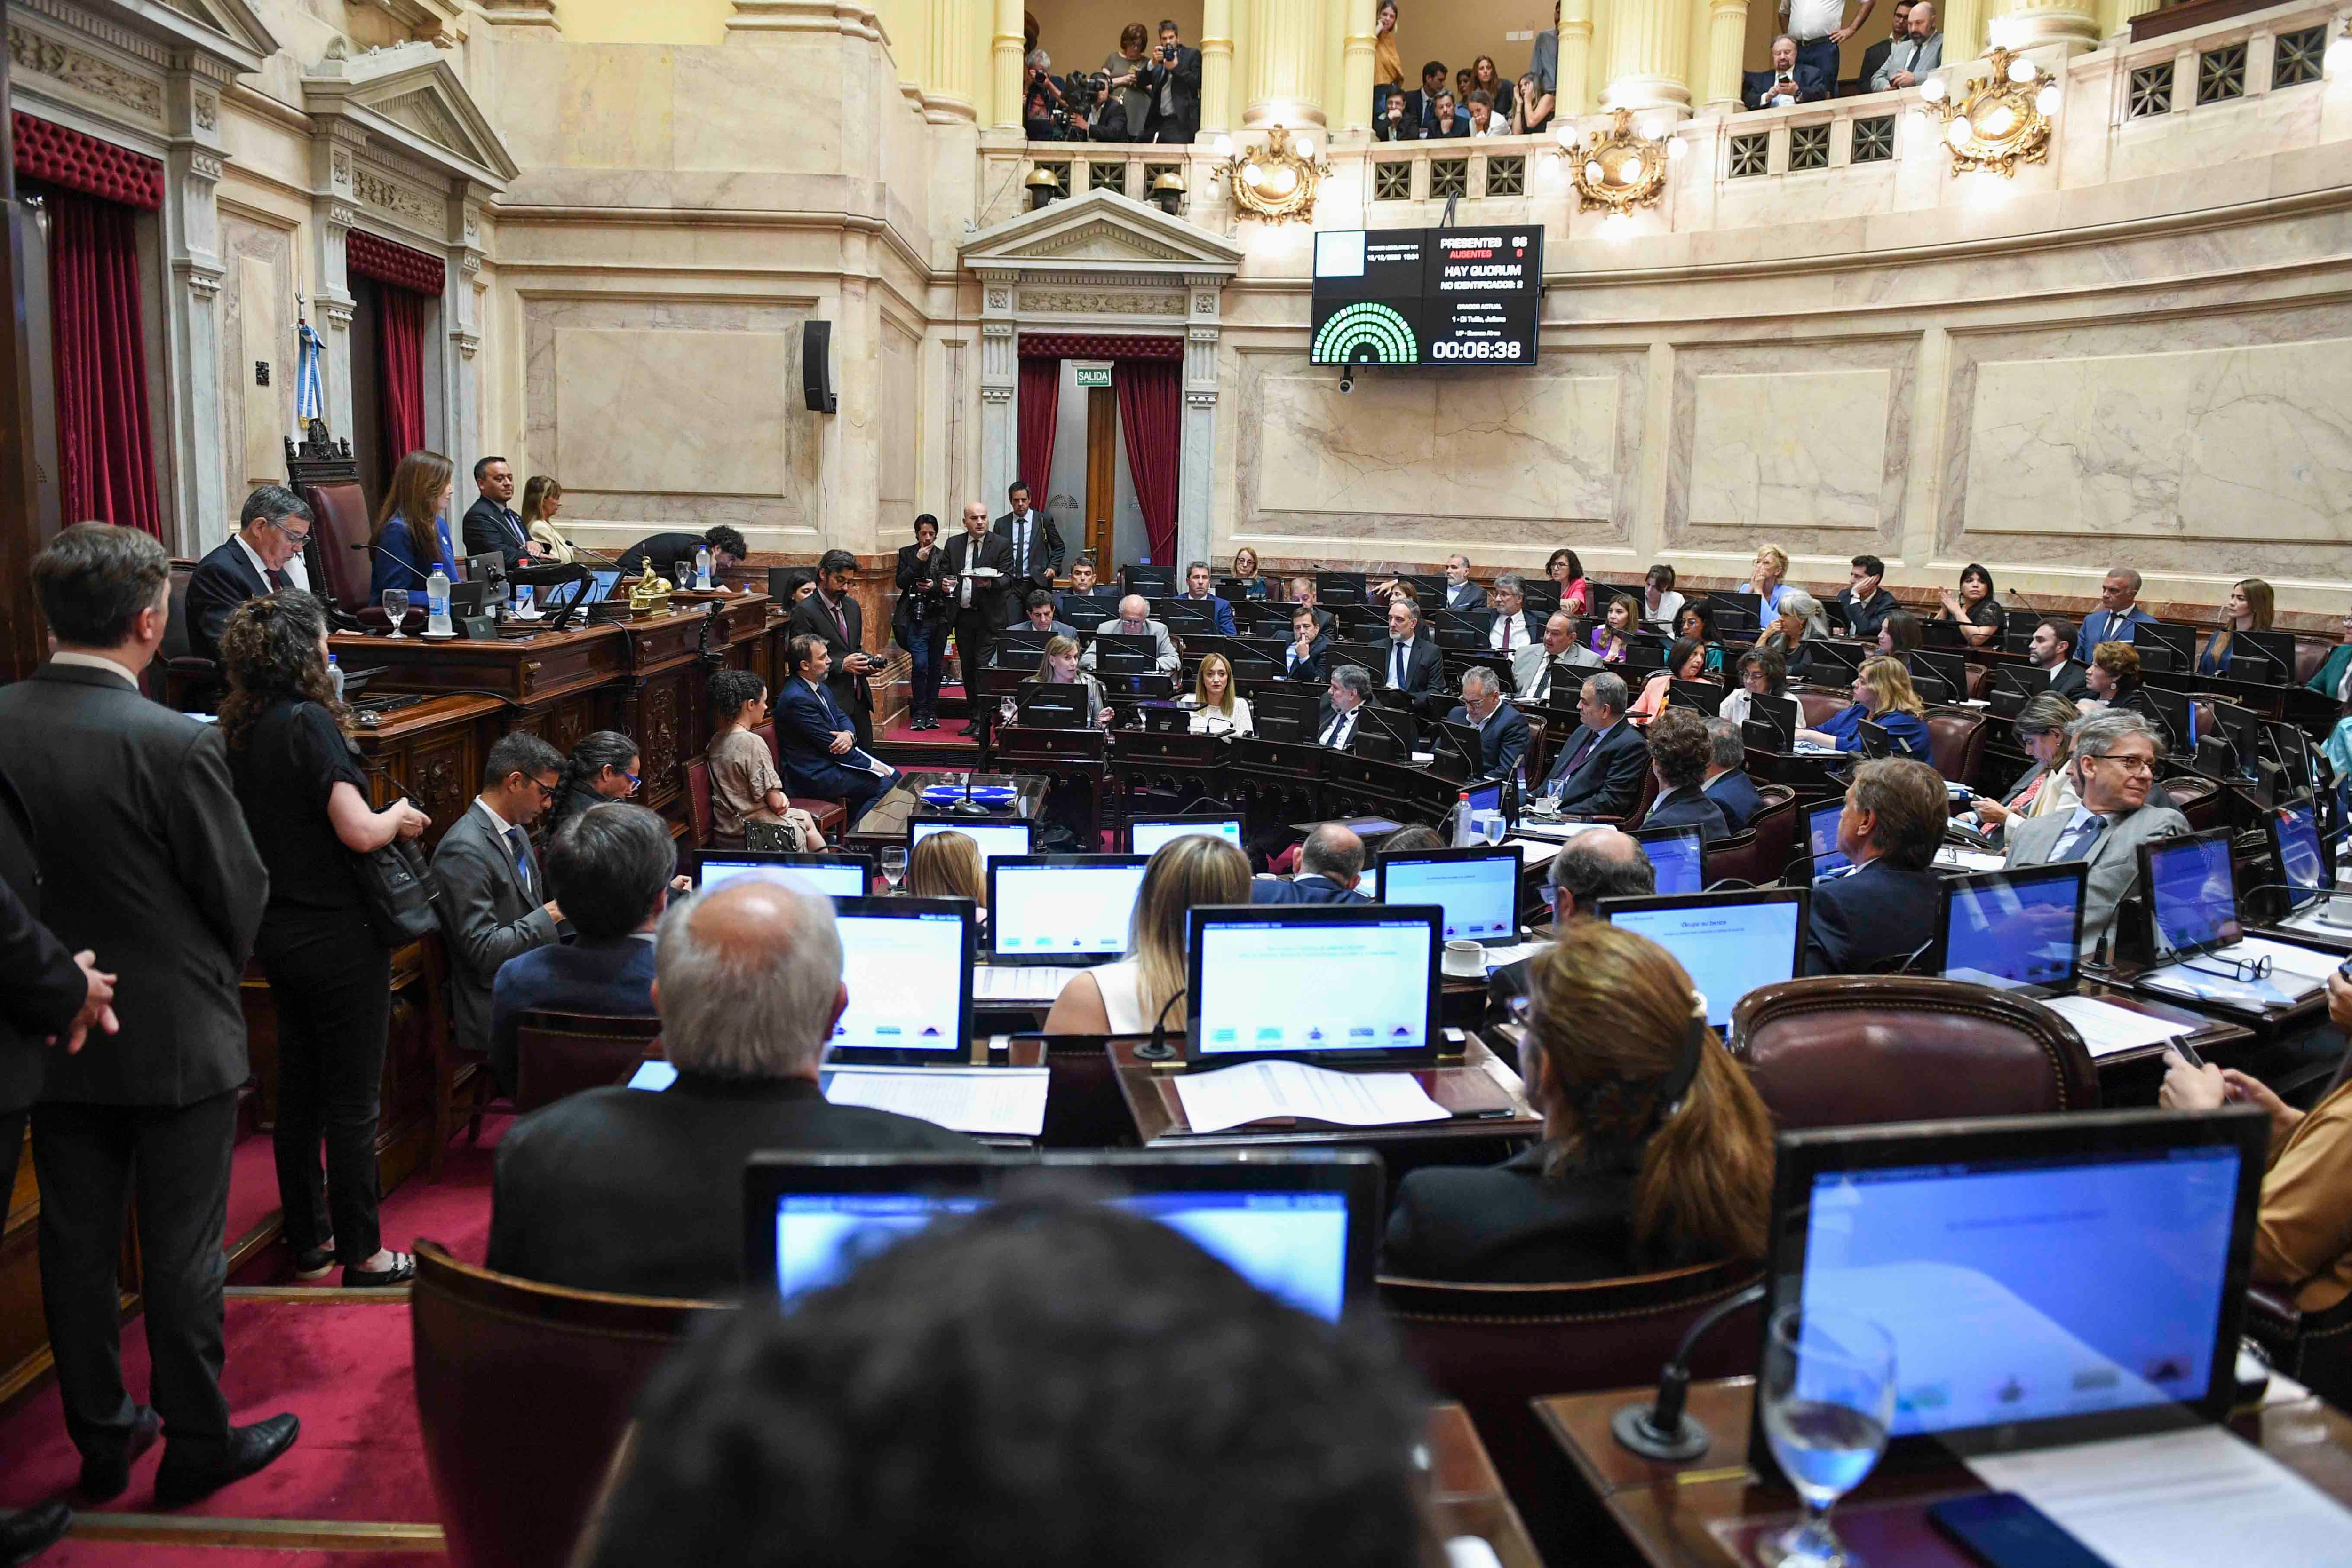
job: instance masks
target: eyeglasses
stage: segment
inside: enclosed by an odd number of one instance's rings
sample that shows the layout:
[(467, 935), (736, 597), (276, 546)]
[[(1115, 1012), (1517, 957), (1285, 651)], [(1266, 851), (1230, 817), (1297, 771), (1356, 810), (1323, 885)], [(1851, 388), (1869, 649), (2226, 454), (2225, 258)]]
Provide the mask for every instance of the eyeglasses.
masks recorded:
[(2086, 759), (2114, 763), (2128, 773), (2153, 775), (2156, 765), (2153, 758), (2113, 754), (2086, 754)]
[(641, 784), (641, 777), (636, 774), (625, 772), (623, 776), (626, 781), (631, 794), (635, 793)]
[(271, 519), (268, 524), (286, 538), (299, 546), (307, 542), (310, 537), (309, 529), (299, 531), (288, 527), (283, 519)]
[(549, 783), (532, 778), (530, 781), (544, 800), (550, 802), (553, 800), (561, 786), (561, 779), (554, 783)]

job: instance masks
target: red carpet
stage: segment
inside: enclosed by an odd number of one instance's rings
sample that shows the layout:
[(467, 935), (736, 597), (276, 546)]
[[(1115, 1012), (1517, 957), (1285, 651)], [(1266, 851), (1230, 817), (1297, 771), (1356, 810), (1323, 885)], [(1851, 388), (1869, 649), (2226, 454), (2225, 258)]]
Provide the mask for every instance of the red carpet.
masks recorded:
[(977, 739), (961, 735), (963, 720), (942, 718), (940, 728), (917, 732), (908, 721), (903, 720), (877, 736), (877, 745), (919, 745), (977, 749)]
[[(228, 1301), (223, 1385), (235, 1423), (245, 1424), (282, 1410), (299, 1415), (304, 1428), (295, 1447), (273, 1466), (182, 1511), (185, 1515), (218, 1518), (438, 1522), (425, 1469), (415, 1403), (409, 1314), (404, 1300), (339, 1301), (323, 1295), (317, 1301)], [(0, 1506), (21, 1507), (67, 1491), (79, 1475), (79, 1457), (65, 1434), (58, 1389), (52, 1381), (0, 1423)], [(152, 1479), (163, 1448), (160, 1443), (135, 1466), (130, 1488), (103, 1512), (153, 1512)], [(149, 1367), (142, 1318), (123, 1329), (124, 1376), (137, 1398), (148, 1386)]]
[(361, 1552), (321, 1551), (278, 1551), (239, 1547), (170, 1546), (128, 1542), (82, 1541), (69, 1537), (37, 1560), (42, 1568), (433, 1568), (448, 1561), (442, 1552)]
[[(497, 1143), (513, 1119), (510, 1114), (486, 1115), (479, 1145), (468, 1145), (461, 1133), (450, 1144), (441, 1180), (435, 1184), (420, 1169), (383, 1199), (379, 1216), (384, 1247), (412, 1252), (416, 1239), (426, 1238), (440, 1242), (462, 1260), (478, 1263), (485, 1260), (489, 1227), (490, 1189)], [(291, 1256), (281, 1244), (265, 1249), (230, 1279), (231, 1286), (296, 1286)], [(341, 1276), (330, 1275), (322, 1284), (331, 1288)]]
[(247, 1137), (234, 1148), (227, 1217), (224, 1233), (224, 1247), (233, 1251), (241, 1240), (276, 1215), (280, 1207), (271, 1138), (266, 1133)]

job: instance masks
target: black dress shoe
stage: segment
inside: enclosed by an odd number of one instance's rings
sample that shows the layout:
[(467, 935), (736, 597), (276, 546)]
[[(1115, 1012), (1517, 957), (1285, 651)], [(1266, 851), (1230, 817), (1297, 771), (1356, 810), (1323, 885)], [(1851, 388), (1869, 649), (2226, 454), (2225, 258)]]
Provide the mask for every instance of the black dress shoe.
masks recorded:
[(64, 1501), (54, 1500), (19, 1511), (11, 1517), (0, 1518), (0, 1568), (15, 1568), (32, 1560), (62, 1536), (71, 1523), (71, 1511)]
[(415, 1260), (411, 1254), (394, 1252), (393, 1265), (385, 1270), (369, 1270), (345, 1267), (342, 1276), (342, 1287), (346, 1289), (385, 1288), (406, 1284), (414, 1280), (415, 1273)]
[(152, 1407), (137, 1406), (132, 1427), (120, 1451), (83, 1458), (78, 1491), (80, 1499), (88, 1502), (105, 1502), (121, 1494), (128, 1487), (131, 1469), (137, 1459), (153, 1446), (161, 1433), (161, 1418)]
[(154, 1488), (155, 1504), (162, 1509), (173, 1509), (196, 1501), (233, 1482), (257, 1473), (286, 1452), (299, 1437), (299, 1418), (289, 1413), (281, 1413), (252, 1425), (231, 1429), (226, 1447), (203, 1461), (181, 1462), (178, 1446), (168, 1449), (158, 1469)]

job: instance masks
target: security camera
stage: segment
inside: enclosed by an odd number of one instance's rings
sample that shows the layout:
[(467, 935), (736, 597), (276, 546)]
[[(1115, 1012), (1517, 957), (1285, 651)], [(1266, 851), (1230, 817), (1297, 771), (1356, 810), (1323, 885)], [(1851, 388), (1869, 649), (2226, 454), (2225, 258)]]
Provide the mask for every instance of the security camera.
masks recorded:
[(1338, 383), (1338, 390), (1343, 394), (1352, 393), (1354, 383), (1352, 371), (1344, 369)]

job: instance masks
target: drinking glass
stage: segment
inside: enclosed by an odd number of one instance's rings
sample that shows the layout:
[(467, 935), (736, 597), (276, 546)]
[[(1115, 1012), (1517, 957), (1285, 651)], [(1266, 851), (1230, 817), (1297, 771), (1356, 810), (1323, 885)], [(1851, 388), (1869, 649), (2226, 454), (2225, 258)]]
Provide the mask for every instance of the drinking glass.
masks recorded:
[(1759, 1544), (1767, 1562), (1789, 1568), (1846, 1568), (1849, 1559), (1828, 1521), (1832, 1505), (1869, 1474), (1885, 1448), (1895, 1404), (1895, 1349), (1890, 1336), (1874, 1322), (1850, 1313), (1793, 1302), (1776, 1311), (1770, 1322), (1762, 1368), (1761, 1413), (1770, 1450), (1804, 1503), (1805, 1517), (1800, 1524)]
[(904, 846), (885, 846), (880, 852), (879, 864), (882, 875), (894, 895), (901, 886), (907, 870), (908, 852)]
[(383, 592), (382, 601), (384, 611), (391, 622), (391, 635), (395, 638), (405, 637), (403, 626), (410, 603), (410, 592), (404, 589), (387, 589)]

